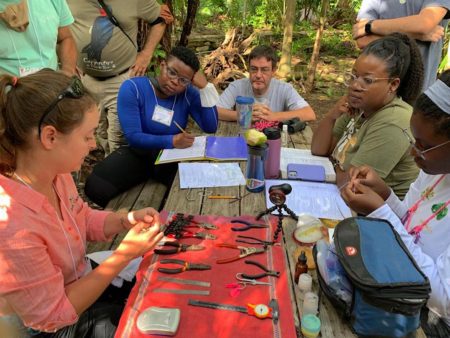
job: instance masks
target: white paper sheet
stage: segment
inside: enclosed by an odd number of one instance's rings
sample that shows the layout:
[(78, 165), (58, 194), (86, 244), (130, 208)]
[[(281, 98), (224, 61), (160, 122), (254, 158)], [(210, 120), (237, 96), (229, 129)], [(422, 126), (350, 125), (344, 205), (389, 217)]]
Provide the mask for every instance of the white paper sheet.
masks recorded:
[(218, 187), (245, 185), (245, 179), (240, 168), (238, 163), (179, 163), (180, 189), (189, 188)]
[(351, 211), (340, 196), (340, 192), (335, 184), (310, 182), (287, 180), (266, 180), (266, 204), (268, 208), (272, 207), (274, 204), (270, 201), (268, 191), (271, 186), (286, 183), (290, 184), (292, 187), (292, 192), (286, 196), (286, 206), (297, 214), (304, 213), (312, 215), (316, 217), (340, 220), (352, 216)]

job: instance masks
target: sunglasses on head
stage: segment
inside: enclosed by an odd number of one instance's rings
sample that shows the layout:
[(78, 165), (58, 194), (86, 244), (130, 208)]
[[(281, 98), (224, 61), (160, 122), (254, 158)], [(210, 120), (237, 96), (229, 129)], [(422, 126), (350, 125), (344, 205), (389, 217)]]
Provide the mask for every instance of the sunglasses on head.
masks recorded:
[(52, 102), (44, 112), (42, 116), (39, 121), (38, 128), (38, 134), (40, 139), (42, 125), (45, 119), (49, 114), (49, 113), (53, 111), (59, 102), (65, 98), (70, 98), (77, 99), (81, 98), (84, 94), (84, 88), (81, 81), (77, 76), (73, 76), (71, 79), (70, 85), (65, 89), (59, 93), (57, 97)]

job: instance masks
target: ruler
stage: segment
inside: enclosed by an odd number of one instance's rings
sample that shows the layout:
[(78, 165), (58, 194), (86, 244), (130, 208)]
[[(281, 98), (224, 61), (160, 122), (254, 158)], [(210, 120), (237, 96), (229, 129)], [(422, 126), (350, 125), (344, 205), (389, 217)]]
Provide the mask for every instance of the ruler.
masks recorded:
[(189, 299), (188, 304), (194, 306), (204, 307), (214, 309), (216, 309), (234, 311), (245, 313), (247, 314), (248, 312), (247, 308), (242, 306), (237, 306), (226, 304), (202, 301), (197, 300)]
[(158, 293), (163, 293), (182, 294), (186, 294), (205, 295), (209, 295), (211, 291), (207, 290), (198, 290), (178, 289), (158, 288), (157, 288), (153, 290), (153, 292)]
[(212, 286), (210, 282), (205, 282), (201, 281), (184, 279), (168, 277), (161, 276), (157, 278), (157, 280), (181, 284), (190, 285), (201, 286), (208, 287)]

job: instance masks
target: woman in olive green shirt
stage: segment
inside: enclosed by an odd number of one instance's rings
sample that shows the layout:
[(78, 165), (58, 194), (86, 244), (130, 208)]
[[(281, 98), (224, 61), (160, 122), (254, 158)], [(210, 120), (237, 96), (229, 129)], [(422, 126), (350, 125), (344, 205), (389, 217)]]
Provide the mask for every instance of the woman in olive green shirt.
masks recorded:
[(396, 33), (376, 40), (369, 44), (355, 62), (351, 73), (346, 75), (346, 83), (348, 87), (348, 94), (340, 99), (320, 123), (313, 136), (311, 150), (314, 155), (330, 156), (335, 164), (338, 186), (345, 184), (348, 179), (347, 173), (350, 168), (365, 165), (372, 166), (398, 196), (403, 197), (412, 181), (417, 177), (418, 169), (409, 153), (409, 144), (403, 135), (403, 129), (409, 130), (409, 122), (412, 111), (411, 105), (420, 93), (423, 80), (423, 65), (416, 43), (405, 35)]

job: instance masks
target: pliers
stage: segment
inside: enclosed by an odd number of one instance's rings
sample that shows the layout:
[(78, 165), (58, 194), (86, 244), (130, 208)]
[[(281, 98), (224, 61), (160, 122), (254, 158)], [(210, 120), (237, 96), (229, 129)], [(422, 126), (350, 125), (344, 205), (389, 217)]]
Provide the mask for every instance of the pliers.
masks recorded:
[(185, 238), (196, 238), (203, 239), (214, 240), (218, 237), (217, 236), (204, 232), (197, 232), (185, 231), (181, 231), (175, 234), (172, 233), (167, 235), (168, 238), (174, 238), (178, 239)]
[(173, 264), (182, 265), (182, 267), (178, 268), (161, 268), (163, 267), (158, 268), (158, 271), (164, 273), (171, 274), (175, 274), (190, 270), (210, 270), (211, 266), (210, 265), (202, 264), (195, 264), (187, 262), (187, 261), (175, 259), (164, 259), (160, 261), (160, 264)]
[(253, 237), (248, 236), (238, 235), (238, 239), (236, 239), (236, 242), (246, 243), (249, 244), (262, 245), (266, 247), (272, 245), (274, 245), (279, 244), (273, 241), (266, 241)]
[(265, 271), (263, 273), (252, 275), (246, 274), (244, 273), (240, 274), (241, 277), (247, 279), (259, 279), (268, 276), (278, 277), (280, 276), (280, 272), (278, 271), (274, 271), (270, 270), (266, 267), (258, 262), (250, 260), (245, 260), (245, 263), (248, 264), (254, 265), (260, 268)]
[(231, 220), (231, 222), (229, 223), (236, 224), (244, 224), (244, 226), (242, 227), (231, 227), (231, 230), (234, 231), (246, 231), (253, 228), (268, 228), (269, 226), (265, 224), (259, 224), (251, 223), (247, 221), (243, 220)]
[(216, 230), (219, 228), (215, 225), (210, 223), (206, 223), (194, 221), (190, 221), (192, 222), (184, 227), (186, 228), (195, 227), (208, 230)]
[(174, 254), (176, 253), (190, 251), (196, 251), (205, 249), (205, 247), (200, 245), (194, 245), (184, 244), (177, 242), (165, 242), (159, 245), (160, 246), (167, 247), (167, 246), (172, 247), (174, 248), (162, 249), (156, 249), (155, 248), (154, 253), (162, 255)]
[(220, 243), (215, 245), (218, 247), (223, 247), (235, 249), (240, 250), (240, 254), (238, 256), (217, 260), (216, 263), (221, 264), (225, 263), (229, 263), (240, 259), (250, 255), (262, 253), (266, 251), (266, 248), (261, 248), (249, 247), (239, 246), (232, 244), (224, 243)]

